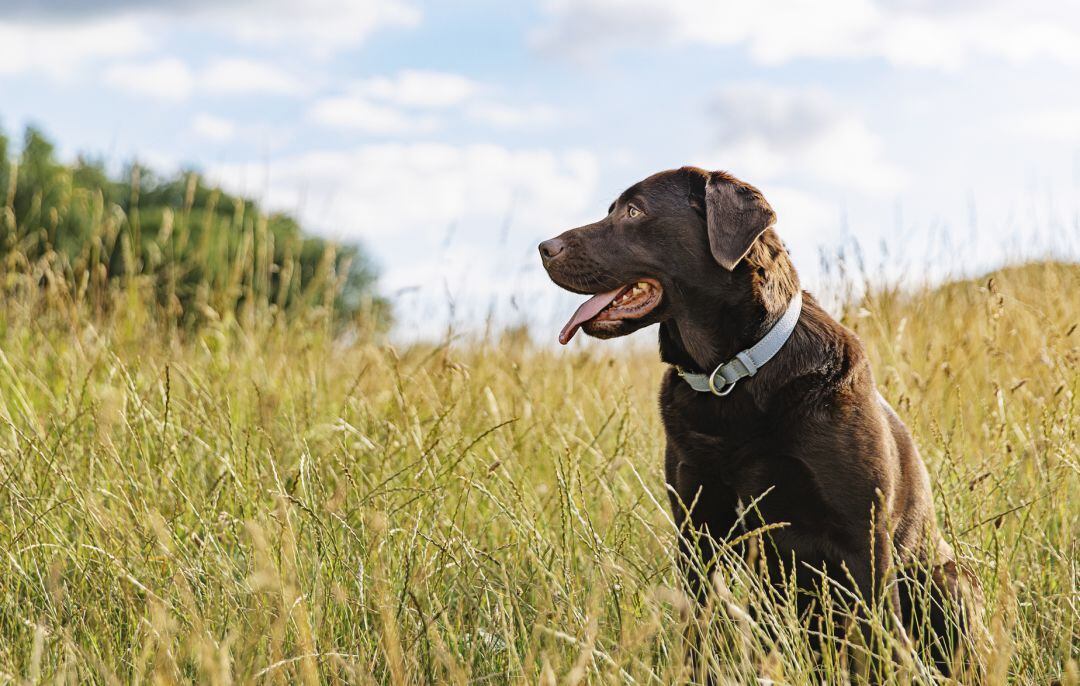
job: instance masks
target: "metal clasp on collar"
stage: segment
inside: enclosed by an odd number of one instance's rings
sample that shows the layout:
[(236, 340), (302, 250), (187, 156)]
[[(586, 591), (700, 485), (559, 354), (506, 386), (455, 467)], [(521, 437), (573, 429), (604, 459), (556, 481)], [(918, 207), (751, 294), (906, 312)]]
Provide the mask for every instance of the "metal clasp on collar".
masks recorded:
[(715, 379), (720, 370), (723, 365), (719, 365), (708, 377), (708, 383), (710, 391), (715, 395), (721, 397), (728, 395), (734, 388), (738, 380), (738, 378), (730, 382), (724, 381), (723, 385), (718, 389), (715, 383)]
[[(696, 391), (703, 392), (709, 392), (719, 397), (727, 396), (734, 388), (738, 380), (741, 376), (728, 383), (721, 371), (724, 365), (717, 366), (711, 374), (701, 374), (689, 372), (678, 365), (675, 365), (676, 372)], [(718, 375), (723, 383), (717, 388), (716, 379)]]

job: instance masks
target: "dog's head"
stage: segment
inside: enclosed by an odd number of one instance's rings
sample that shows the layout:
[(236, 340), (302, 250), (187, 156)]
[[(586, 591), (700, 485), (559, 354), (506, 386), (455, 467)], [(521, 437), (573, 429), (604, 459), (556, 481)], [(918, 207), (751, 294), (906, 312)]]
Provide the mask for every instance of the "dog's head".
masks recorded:
[(559, 335), (560, 342), (567, 343), (580, 327), (598, 339), (622, 336), (655, 322), (692, 316), (703, 300), (743, 298), (748, 290), (741, 287), (754, 278), (742, 264), (755, 242), (775, 221), (775, 214), (759, 190), (724, 172), (710, 172), (690, 167), (655, 174), (624, 191), (610, 207), (607, 216), (595, 223), (570, 230), (539, 245), (543, 263), (551, 279), (566, 290), (594, 296), (581, 305)]

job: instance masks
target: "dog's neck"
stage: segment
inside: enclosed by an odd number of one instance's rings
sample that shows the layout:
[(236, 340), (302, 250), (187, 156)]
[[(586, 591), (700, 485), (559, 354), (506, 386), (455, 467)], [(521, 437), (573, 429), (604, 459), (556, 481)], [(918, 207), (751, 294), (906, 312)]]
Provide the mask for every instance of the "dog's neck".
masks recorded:
[(719, 365), (731, 359), (740, 351), (748, 348), (761, 338), (770, 326), (769, 320), (774, 321), (780, 317), (771, 317), (763, 308), (714, 306), (689, 318), (667, 320), (660, 325), (659, 341), (661, 358), (665, 363), (677, 365), (688, 371), (708, 374)]
[[(704, 296), (699, 302), (709, 303), (699, 310), (661, 323), (659, 336), (661, 360), (697, 373), (707, 373), (759, 341), (783, 315), (791, 299), (799, 288), (798, 277), (788, 255), (774, 232), (770, 229), (757, 241), (743, 261), (730, 276), (730, 285), (724, 286), (725, 292)], [(705, 284), (702, 290), (713, 290), (715, 285)]]

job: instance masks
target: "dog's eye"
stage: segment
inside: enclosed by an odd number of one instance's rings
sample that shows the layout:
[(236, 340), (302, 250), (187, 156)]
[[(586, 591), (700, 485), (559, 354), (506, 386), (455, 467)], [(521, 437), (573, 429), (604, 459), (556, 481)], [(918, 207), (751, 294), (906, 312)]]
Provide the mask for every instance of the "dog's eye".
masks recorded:
[(631, 218), (635, 218), (641, 215), (643, 213), (639, 209), (632, 205), (628, 205), (628, 216)]

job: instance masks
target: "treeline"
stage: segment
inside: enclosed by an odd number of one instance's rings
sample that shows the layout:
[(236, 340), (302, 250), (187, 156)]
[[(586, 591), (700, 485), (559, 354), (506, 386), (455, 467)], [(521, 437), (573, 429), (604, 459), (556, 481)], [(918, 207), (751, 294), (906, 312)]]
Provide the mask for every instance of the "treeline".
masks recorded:
[(304, 232), (295, 219), (284, 213), (263, 213), (253, 201), (206, 184), (194, 170), (163, 177), (140, 164), (131, 164), (115, 178), (108, 174), (102, 161), (81, 156), (70, 166), (57, 160), (53, 144), (36, 128), (26, 129), (20, 150), (15, 155), (10, 141), (0, 130), (0, 271), (6, 297), (15, 283), (24, 289), (29, 274), (39, 288), (61, 288), (71, 297), (93, 299), (96, 308), (109, 308), (109, 294), (137, 279), (140, 287), (152, 293), (158, 311), (184, 327), (194, 327), (210, 318), (232, 317), (238, 320), (268, 313), (281, 317), (317, 306), (332, 313), (338, 322), (359, 322), (380, 329), (389, 323), (389, 306), (375, 291), (377, 273), (368, 257), (356, 246), (339, 246)]

